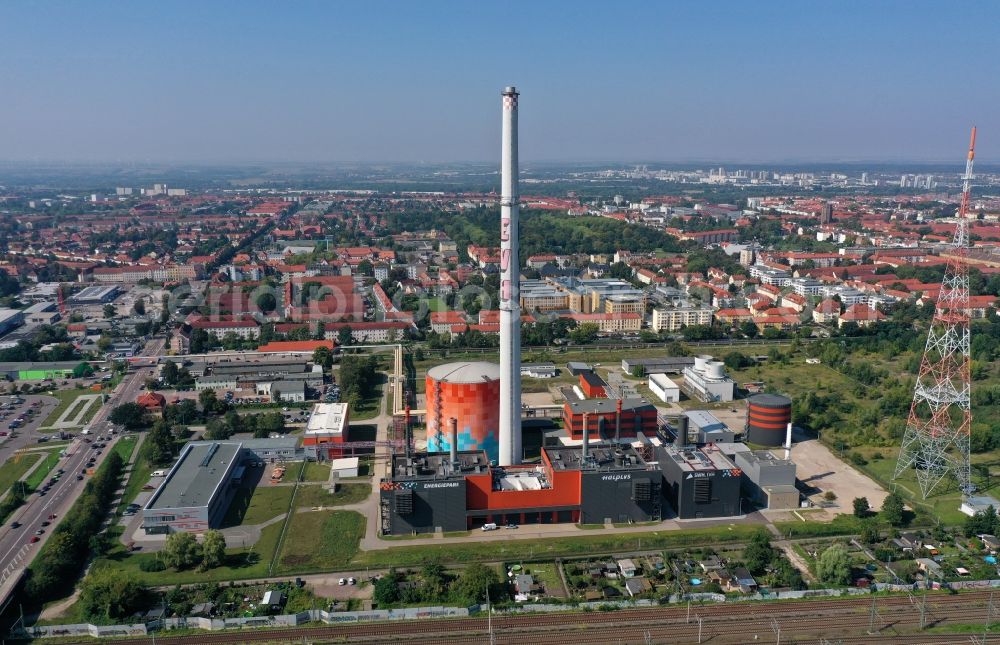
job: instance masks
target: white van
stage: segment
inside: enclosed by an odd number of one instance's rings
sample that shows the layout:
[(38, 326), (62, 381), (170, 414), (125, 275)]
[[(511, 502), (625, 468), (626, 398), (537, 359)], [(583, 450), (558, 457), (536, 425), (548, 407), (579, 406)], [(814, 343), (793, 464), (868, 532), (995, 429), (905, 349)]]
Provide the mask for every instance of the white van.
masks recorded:
[(490, 531), (497, 530), (498, 528), (497, 524), (495, 523), (487, 523), (483, 525), (482, 530), (485, 531)]
[(153, 477), (161, 477), (165, 476), (167, 471), (162, 469), (160, 470), (154, 470), (149, 474)]

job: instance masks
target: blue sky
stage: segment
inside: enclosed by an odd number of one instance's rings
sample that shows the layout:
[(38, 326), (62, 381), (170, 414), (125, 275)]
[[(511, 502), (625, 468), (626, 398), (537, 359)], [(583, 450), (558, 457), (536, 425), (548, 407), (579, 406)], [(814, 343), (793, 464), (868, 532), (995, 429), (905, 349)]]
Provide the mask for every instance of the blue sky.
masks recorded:
[(616, 161), (961, 160), (969, 126), (979, 124), (982, 161), (1000, 161), (1000, 110), (1000, 2), (553, 2), (249, 2), (191, 2), (7, 1), (0, 6), (0, 158), (23, 160), (246, 162), (273, 161), (490, 161), (499, 157), (500, 87), (515, 83), (521, 91), (521, 155), (525, 160)]

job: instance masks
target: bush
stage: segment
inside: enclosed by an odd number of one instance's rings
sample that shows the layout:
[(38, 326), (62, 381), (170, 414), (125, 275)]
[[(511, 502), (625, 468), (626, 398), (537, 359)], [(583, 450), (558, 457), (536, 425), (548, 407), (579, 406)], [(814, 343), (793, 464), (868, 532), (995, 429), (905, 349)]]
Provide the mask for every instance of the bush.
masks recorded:
[(151, 560), (142, 560), (139, 565), (140, 570), (147, 572), (157, 572), (166, 570), (166, 566), (158, 558)]

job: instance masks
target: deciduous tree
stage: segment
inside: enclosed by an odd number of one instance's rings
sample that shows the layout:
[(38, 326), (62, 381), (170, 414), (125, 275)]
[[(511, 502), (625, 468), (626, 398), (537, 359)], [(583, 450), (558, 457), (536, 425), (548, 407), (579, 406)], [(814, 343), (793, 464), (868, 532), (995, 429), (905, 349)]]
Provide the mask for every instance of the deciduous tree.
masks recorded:
[(205, 532), (203, 537), (202, 548), (202, 559), (201, 566), (205, 569), (211, 569), (222, 565), (225, 560), (226, 545), (225, 538), (222, 532), (214, 529)]
[(202, 558), (202, 550), (195, 537), (192, 533), (184, 532), (170, 534), (166, 540), (162, 554), (165, 564), (178, 570), (190, 568), (199, 563)]
[(849, 554), (845, 546), (841, 544), (834, 544), (825, 550), (820, 556), (816, 564), (817, 576), (824, 582), (839, 585), (848, 585), (851, 581), (851, 567)]

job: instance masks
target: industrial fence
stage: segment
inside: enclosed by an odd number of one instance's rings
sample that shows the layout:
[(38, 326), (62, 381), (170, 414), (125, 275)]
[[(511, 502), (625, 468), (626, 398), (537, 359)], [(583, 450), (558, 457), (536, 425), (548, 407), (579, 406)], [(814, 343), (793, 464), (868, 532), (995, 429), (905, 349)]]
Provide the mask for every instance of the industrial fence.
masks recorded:
[(11, 632), (11, 638), (43, 638), (88, 636), (99, 638), (146, 635), (156, 631), (179, 629), (197, 629), (209, 631), (251, 629), (265, 627), (292, 627), (314, 622), (333, 624), (454, 617), (468, 617), (471, 613), (479, 610), (479, 606), (467, 607), (440, 607), (427, 607), (347, 612), (331, 612), (316, 609), (293, 614), (269, 616), (224, 618), (190, 617), (177, 617), (126, 625), (99, 626), (85, 623), (64, 625), (35, 626)]
[[(79, 624), (36, 626), (15, 630), (10, 633), (11, 638), (47, 638), (89, 636), (95, 638), (142, 636), (161, 630), (196, 629), (212, 631), (249, 629), (267, 627), (292, 627), (314, 622), (329, 624), (343, 624), (382, 621), (464, 617), (488, 610), (483, 604), (467, 607), (425, 607), (345, 612), (331, 612), (315, 609), (298, 613), (269, 616), (225, 618), (189, 617), (170, 618), (135, 624), (102, 626), (85, 623)], [(907, 592), (919, 590), (923, 586), (918, 583), (908, 585), (875, 583), (866, 589), (858, 588), (794, 590), (748, 594), (732, 597), (719, 593), (677, 593), (661, 599), (612, 600), (566, 604), (525, 603), (501, 610), (493, 609), (497, 613), (551, 613), (575, 610), (604, 611), (690, 602), (740, 602), (781, 599), (785, 600), (826, 597), (866, 595), (873, 591)], [(1000, 588), (1000, 580), (971, 580), (942, 583), (933, 588), (962, 589)]]

